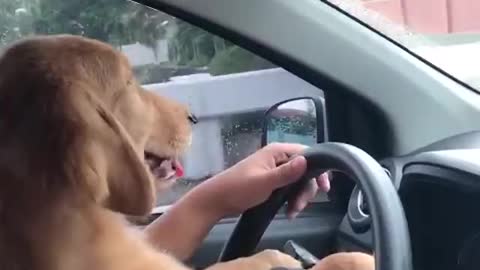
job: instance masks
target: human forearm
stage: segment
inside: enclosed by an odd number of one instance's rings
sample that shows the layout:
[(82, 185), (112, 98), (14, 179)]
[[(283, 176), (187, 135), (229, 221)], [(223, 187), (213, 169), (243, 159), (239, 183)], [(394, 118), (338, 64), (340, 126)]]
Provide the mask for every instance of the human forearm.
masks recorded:
[[(292, 144), (270, 144), (230, 168), (203, 182), (187, 194), (168, 211), (146, 229), (147, 235), (156, 246), (170, 252), (178, 258), (184, 260), (190, 257), (199, 246), (214, 225), (223, 217), (237, 215), (265, 201), (275, 189), (292, 183), (299, 179), (305, 172), (307, 164), (305, 157), (299, 156), (285, 163), (292, 155), (300, 153), (306, 148), (302, 145)], [(308, 196), (301, 196), (297, 203), (303, 208), (308, 200), (316, 194), (318, 187), (327, 186), (314, 184), (305, 190)], [(324, 187), (322, 191), (327, 191), (328, 187)], [(324, 177), (325, 182), (329, 179)]]
[(222, 218), (222, 214), (212, 211), (216, 208), (207, 205), (208, 200), (203, 197), (202, 191), (198, 191), (197, 188), (188, 193), (183, 197), (165, 213), (157, 219), (144, 230), (150, 242), (154, 244), (159, 249), (167, 251), (180, 260), (185, 260), (191, 257), (195, 251), (200, 245), (214, 225)]

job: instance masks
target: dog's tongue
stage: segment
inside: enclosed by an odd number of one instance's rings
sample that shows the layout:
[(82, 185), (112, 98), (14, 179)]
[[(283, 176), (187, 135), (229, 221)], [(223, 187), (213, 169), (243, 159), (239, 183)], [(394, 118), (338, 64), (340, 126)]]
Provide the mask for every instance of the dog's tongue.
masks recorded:
[(180, 162), (176, 159), (174, 161), (173, 159), (173, 164), (172, 164), (175, 169), (175, 173), (177, 177), (182, 177), (184, 174), (184, 169)]

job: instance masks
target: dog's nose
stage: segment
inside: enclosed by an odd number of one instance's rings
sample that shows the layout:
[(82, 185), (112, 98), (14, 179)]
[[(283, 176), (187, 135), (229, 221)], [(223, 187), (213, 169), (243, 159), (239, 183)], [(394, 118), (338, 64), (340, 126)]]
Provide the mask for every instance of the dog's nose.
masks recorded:
[(193, 113), (189, 113), (188, 118), (188, 119), (191, 123), (196, 124), (198, 123), (198, 119)]

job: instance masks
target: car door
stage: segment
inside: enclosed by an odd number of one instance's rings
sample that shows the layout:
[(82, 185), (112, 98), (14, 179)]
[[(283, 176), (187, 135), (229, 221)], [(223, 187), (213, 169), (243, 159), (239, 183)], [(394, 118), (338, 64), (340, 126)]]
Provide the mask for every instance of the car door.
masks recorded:
[[(193, 25), (162, 12), (163, 23), (170, 27), (171, 35), (168, 39), (170, 61), (182, 69), (190, 68), (179, 76), (170, 76), (165, 83), (157, 82), (154, 78), (145, 84), (146, 88), (160, 94), (169, 96), (188, 104), (200, 122), (194, 126), (194, 139), (191, 148), (183, 158), (186, 173), (186, 177), (170, 191), (161, 195), (155, 216), (159, 215), (186, 192), (210, 176), (233, 165), (240, 160), (261, 147), (261, 138), (264, 112), (271, 106), (283, 100), (306, 96), (313, 97), (324, 103), (323, 91), (247, 50)], [(294, 220), (290, 220), (282, 213), (278, 214), (264, 235), (258, 249), (272, 248), (281, 250), (288, 240), (293, 240), (318, 256), (322, 257), (332, 252), (334, 247), (335, 234), (344, 212), (337, 202), (331, 200), (327, 194), (320, 194), (309, 207)], [(212, 230), (190, 262), (197, 267), (204, 267), (216, 261), (224, 245), (234, 228), (238, 217), (222, 219)], [(324, 115), (319, 115), (320, 123), (324, 124)], [(189, 33), (187, 39), (183, 33)], [(191, 50), (185, 49), (189, 45)]]
[[(346, 142), (360, 147), (379, 160), (387, 157), (404, 155), (430, 143), (461, 133), (479, 129), (480, 101), (477, 73), (470, 71), (479, 69), (474, 45), (445, 48), (441, 45), (451, 43), (455, 38), (453, 31), (463, 28), (476, 33), (470, 36), (466, 35), (457, 39), (477, 41), (475, 23), (471, 24), (477, 2), (473, 1), (364, 1), (333, 0), (329, 1), (248, 0), (240, 1), (206, 0), (188, 1), (160, 0), (143, 2), (186, 20), (220, 35), (266, 58), (323, 90), (327, 107), (329, 136), (332, 140)], [(369, 234), (358, 235), (347, 233), (340, 237), (341, 243), (336, 247), (352, 250), (372, 247), (372, 240)], [(427, 31), (443, 29), (447, 32), (442, 36)], [(414, 32), (403, 29), (402, 24), (416, 27)], [(443, 25), (432, 25), (433, 20)], [(348, 230), (348, 224), (344, 220), (343, 224)], [(421, 18), (433, 18), (430, 22)]]
[[(169, 26), (177, 29), (170, 42), (184, 42), (177, 47), (189, 45), (194, 53), (188, 57), (188, 51), (174, 49), (174, 59), (183, 59), (191, 57), (185, 65), (191, 65), (200, 59), (204, 59), (203, 68), (198, 74), (184, 74), (178, 77), (170, 77), (168, 83), (149, 83), (145, 87), (160, 94), (167, 95), (187, 103), (200, 121), (194, 128), (194, 140), (191, 149), (183, 160), (186, 171), (186, 178), (170, 192), (162, 195), (159, 204), (161, 213), (166, 205), (173, 203), (180, 196), (209, 176), (234, 164), (260, 147), (262, 120), (264, 112), (272, 105), (280, 101), (301, 96), (312, 96), (324, 102), (322, 90), (309, 84), (288, 72), (240, 47), (208, 32), (165, 13), (163, 17)], [(335, 233), (343, 215), (342, 209), (325, 194), (320, 194), (308, 208), (294, 220), (288, 220), (283, 213), (279, 213), (266, 232), (258, 249), (268, 248), (281, 249), (288, 240), (294, 240), (320, 257), (332, 252)], [(237, 217), (223, 219), (214, 227), (201, 247), (190, 261), (196, 267), (203, 267), (216, 261), (224, 245), (236, 224)], [(185, 31), (192, 33), (186, 40), (177, 40)], [(210, 53), (211, 47), (216, 52)]]

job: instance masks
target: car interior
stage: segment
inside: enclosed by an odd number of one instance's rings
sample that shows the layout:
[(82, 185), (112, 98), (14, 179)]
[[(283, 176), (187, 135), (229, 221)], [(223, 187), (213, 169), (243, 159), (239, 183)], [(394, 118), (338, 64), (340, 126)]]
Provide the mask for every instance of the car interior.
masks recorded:
[[(305, 126), (287, 131), (269, 120), (271, 112), (279, 109), (281, 104), (273, 104), (264, 116), (265, 127), (263, 131), (264, 144), (269, 143), (269, 132), (276, 131), (274, 141), (293, 141), (303, 136), (312, 147), (310, 169), (316, 172), (333, 169), (332, 188), (328, 195), (328, 201), (314, 202), (294, 220), (288, 220), (281, 210), (284, 200), (271, 200), (274, 196), (286, 198), (295, 188), (273, 194), (266, 205), (248, 211), (240, 217), (225, 218), (215, 226), (189, 264), (202, 268), (217, 261), (251, 253), (255, 249), (272, 248), (285, 251), (291, 250), (292, 244), (317, 258), (341, 251), (361, 251), (375, 254), (377, 269), (434, 269), (439, 270), (454, 269), (471, 270), (480, 268), (480, 220), (475, 213), (480, 201), (480, 120), (480, 96), (475, 89), (445, 72), (378, 31), (326, 1), (251, 0), (239, 1), (211, 0), (137, 0), (136, 2), (175, 16), (235, 43), (259, 55), (323, 90), (325, 98), (320, 101), (310, 97), (304, 98), (314, 105), (314, 128)], [(306, 117), (308, 113), (299, 115), (297, 120), (309, 122)], [(293, 121), (289, 113), (282, 123)], [(342, 163), (348, 156), (351, 163)], [(279, 136), (283, 132), (291, 135)]]
[[(388, 250), (396, 247), (411, 250), (412, 266), (403, 269), (476, 269), (480, 266), (478, 256), (480, 249), (480, 224), (474, 210), (480, 201), (480, 162), (477, 157), (480, 144), (480, 120), (480, 98), (476, 90), (411, 52), (405, 47), (325, 1), (290, 1), (284, 0), (240, 1), (207, 0), (197, 1), (147, 0), (138, 2), (175, 16), (229, 40), (263, 57), (323, 90), (325, 94), (325, 108), (316, 108), (317, 134), (325, 133), (324, 140), (316, 141), (321, 145), (326, 142), (343, 143), (365, 151), (384, 170), (380, 177), (386, 176), (400, 198), (408, 225), (408, 232), (402, 232), (402, 221), (384, 221), (394, 226), (389, 229), (400, 233), (378, 251), (379, 234), (374, 232), (385, 227), (375, 222), (375, 200), (355, 176), (341, 171), (334, 173), (328, 202), (313, 203), (292, 222), (280, 211), (265, 224), (266, 230), (258, 235), (244, 231), (243, 238), (262, 238), (258, 241), (252, 240), (256, 249), (273, 248), (284, 251), (289, 240), (319, 258), (338, 251), (353, 251), (374, 252), (377, 259), (389, 252), (395, 257), (402, 257), (402, 250)], [(241, 220), (245, 218), (245, 213), (239, 218), (227, 218), (218, 223), (190, 262), (200, 268), (217, 261), (221, 254), (241, 228)], [(386, 215), (398, 210), (394, 204), (384, 209)], [(392, 269), (383, 263), (375, 269)], [(396, 201), (393, 197), (385, 203)]]

